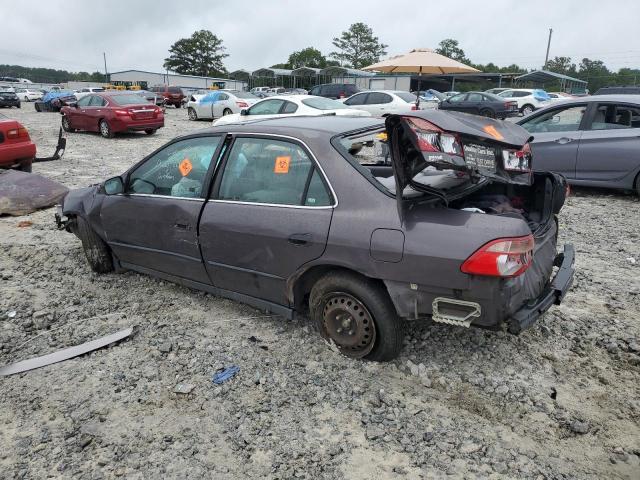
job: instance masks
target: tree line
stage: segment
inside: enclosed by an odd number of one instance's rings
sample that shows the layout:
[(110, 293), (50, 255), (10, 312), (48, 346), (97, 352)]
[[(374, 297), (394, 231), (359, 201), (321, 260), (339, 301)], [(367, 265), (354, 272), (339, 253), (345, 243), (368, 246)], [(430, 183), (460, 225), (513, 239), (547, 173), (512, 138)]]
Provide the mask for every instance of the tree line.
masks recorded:
[[(338, 65), (351, 68), (360, 69), (377, 62), (387, 53), (388, 45), (381, 42), (368, 25), (359, 22), (353, 24), (346, 30), (332, 40), (335, 50), (326, 55), (312, 46), (291, 53), (285, 61), (271, 66), (271, 68), (293, 69), (301, 67), (324, 68)], [(164, 68), (180, 74), (214, 77), (227, 77), (229, 73), (223, 61), (229, 56), (221, 38), (209, 30), (198, 30), (189, 37), (177, 40), (169, 49), (169, 55), (164, 61)], [(584, 58), (577, 64), (570, 57), (556, 56), (548, 61), (544, 68), (550, 71), (567, 75), (588, 81), (590, 91), (595, 91), (602, 86), (611, 85), (631, 85), (640, 84), (640, 69), (623, 68), (615, 72), (609, 70), (602, 60)], [(104, 74), (100, 72), (71, 72), (46, 68), (32, 68), (13, 65), (0, 65), (0, 76), (9, 76), (29, 79), (35, 82), (52, 83), (60, 83), (70, 81), (89, 81), (100, 82), (104, 81)], [(526, 73), (527, 69), (514, 64), (500, 67), (491, 62), (484, 64), (476, 64), (468, 58), (457, 40), (453, 39), (444, 39), (438, 45), (436, 52), (471, 66), (485, 73)], [(544, 85), (549, 89), (559, 85)]]

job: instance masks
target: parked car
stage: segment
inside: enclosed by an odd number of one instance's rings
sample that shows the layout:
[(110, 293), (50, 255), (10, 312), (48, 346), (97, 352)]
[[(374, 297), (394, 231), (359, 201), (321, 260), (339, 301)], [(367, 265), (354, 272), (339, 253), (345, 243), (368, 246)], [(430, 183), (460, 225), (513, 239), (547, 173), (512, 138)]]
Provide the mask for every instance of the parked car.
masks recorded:
[(618, 95), (623, 94), (636, 95), (640, 95), (640, 86), (613, 86), (611, 87), (602, 87), (597, 90), (594, 95)]
[(240, 113), (241, 109), (248, 108), (261, 99), (250, 93), (236, 90), (232, 91), (225, 91), (219, 90), (210, 92), (196, 101), (189, 101), (187, 105), (188, 118), (191, 120), (208, 119), (213, 119), (236, 113)]
[(273, 87), (267, 91), (271, 94), (274, 95), (281, 95), (285, 93), (285, 88), (283, 87)]
[(43, 94), (40, 90), (23, 88), (16, 89), (16, 93), (19, 99), (26, 102), (34, 101), (42, 99)]
[(62, 128), (69, 133), (79, 130), (98, 132), (105, 138), (112, 138), (116, 133), (132, 131), (143, 131), (148, 134), (152, 134), (164, 126), (164, 114), (161, 108), (148, 102), (135, 93), (115, 91), (90, 94), (82, 98), (73, 106), (66, 106), (61, 109), (62, 119)]
[(7, 118), (6, 116), (0, 114), (0, 168), (15, 168), (22, 171), (28, 172), (32, 172), (32, 162), (36, 154), (36, 146), (31, 140), (28, 131), (21, 123), (16, 120)]
[(410, 92), (414, 97), (419, 94), (419, 105), (421, 109), (438, 108), (440, 102), (447, 98), (444, 94), (438, 91), (433, 89), (417, 92)]
[(8, 107), (6, 108), (14, 107), (21, 108), (21, 103), (19, 98), (14, 91), (4, 90), (0, 90), (0, 107)]
[(305, 95), (297, 95), (295, 96), (276, 96), (261, 100), (249, 108), (243, 110), (239, 113), (224, 116), (214, 121), (214, 126), (245, 122), (249, 120), (294, 116), (372, 116), (367, 112), (362, 110), (349, 108), (339, 101), (315, 96)]
[(497, 95), (506, 100), (513, 100), (517, 102), (519, 111), (524, 115), (528, 115), (538, 109), (547, 106), (552, 101), (546, 91), (539, 89), (508, 89)]
[[(574, 249), (568, 245), (557, 255), (557, 216), (564, 202), (566, 185), (560, 175), (530, 173), (529, 133), (514, 124), (456, 113), (428, 110), (381, 119), (322, 116), (286, 118), (209, 129), (172, 140), (121, 174), (94, 186), (69, 192), (57, 214), (58, 225), (80, 237), (90, 267), (97, 272), (132, 270), (233, 299), (291, 318), (307, 310), (323, 336), (349, 357), (383, 361), (395, 358), (403, 347), (403, 319), (430, 320), (465, 327), (506, 328), (515, 334), (530, 326), (554, 304), (559, 304), (572, 284)], [(349, 154), (350, 146), (365, 136), (387, 146), (392, 161), (373, 155), (369, 164)], [(384, 151), (376, 146), (370, 152)]]
[[(407, 91), (379, 90), (373, 90), (358, 93), (344, 100), (343, 103), (348, 106), (354, 108), (367, 111), (374, 116), (385, 116), (394, 113), (401, 113), (419, 109), (420, 107), (416, 105), (416, 96)], [(421, 107), (425, 108), (426, 104)]]
[(272, 88), (268, 86), (262, 86), (260, 87), (255, 87), (250, 90), (250, 93), (254, 94), (254, 95), (261, 92), (267, 92)]
[(569, 99), (561, 103), (555, 103), (519, 121), (520, 125), (533, 135), (532, 149), (536, 160), (534, 165), (536, 169), (557, 172), (565, 176), (570, 184), (630, 190), (635, 190), (640, 196), (640, 95), (602, 95)]
[(306, 90), (301, 88), (286, 88), (284, 92), (284, 94), (289, 95), (307, 95), (310, 93)]
[(361, 91), (355, 84), (328, 83), (330, 84), (323, 84), (315, 86), (309, 91), (309, 95), (320, 96), (333, 99), (340, 99), (349, 97)]
[(10, 85), (6, 85), (0, 84), (0, 91), (12, 92), (15, 93), (15, 89), (14, 87)]
[(156, 86), (149, 88), (149, 91), (162, 94), (164, 96), (166, 105), (172, 105), (177, 108), (179, 108), (182, 106), (182, 102), (185, 96), (181, 88), (174, 86), (162, 85), (160, 86)]
[(564, 100), (568, 98), (575, 98), (575, 96), (571, 94), (564, 92), (547, 92), (548, 96), (553, 100)]
[(485, 93), (490, 93), (496, 95), (503, 92), (504, 91), (509, 90), (509, 88), (499, 87), (495, 88), (493, 88), (491, 89), (485, 90)]
[(456, 91), (447, 91), (443, 93), (446, 97), (449, 97), (460, 94), (460, 92)]
[(158, 106), (163, 107), (165, 104), (165, 97), (157, 92), (152, 92), (148, 90), (136, 90), (130, 92), (140, 96), (149, 102)]
[(93, 93), (97, 93), (104, 92), (106, 88), (102, 87), (86, 87), (78, 90), (75, 93), (76, 98), (79, 100), (85, 96), (90, 94)]
[(73, 105), (78, 101), (73, 92), (62, 90), (52, 90), (44, 94), (43, 98), (39, 101), (35, 101), (34, 107), (37, 112), (58, 112), (63, 107), (69, 105)]
[(466, 92), (447, 98), (440, 103), (438, 108), (441, 110), (450, 110), (474, 114), (492, 118), (504, 119), (508, 117), (520, 115), (517, 102), (506, 100), (496, 95), (484, 92)]

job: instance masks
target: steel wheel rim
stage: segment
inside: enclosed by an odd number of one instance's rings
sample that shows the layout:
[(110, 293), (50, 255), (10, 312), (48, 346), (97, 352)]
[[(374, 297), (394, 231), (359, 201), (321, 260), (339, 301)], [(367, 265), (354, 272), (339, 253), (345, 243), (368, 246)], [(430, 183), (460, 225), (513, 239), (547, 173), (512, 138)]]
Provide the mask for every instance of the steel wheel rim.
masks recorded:
[(376, 338), (376, 327), (372, 316), (364, 304), (348, 293), (340, 292), (333, 292), (324, 297), (322, 317), (322, 326), (324, 335), (333, 341), (344, 355), (354, 358), (362, 358), (372, 351)]
[(193, 109), (189, 109), (188, 113), (189, 117), (191, 120), (195, 120), (196, 119), (196, 115), (194, 110)]
[(66, 116), (63, 116), (62, 121), (64, 131), (69, 129), (69, 124), (68, 120)]
[(223, 112), (223, 116), (226, 116), (232, 113), (229, 109), (225, 109)]
[(109, 132), (109, 128), (105, 121), (101, 122), (100, 127), (101, 134), (104, 136), (108, 136)]
[(530, 114), (532, 111), (532, 109), (528, 107), (527, 107), (523, 109), (523, 113), (526, 115)]

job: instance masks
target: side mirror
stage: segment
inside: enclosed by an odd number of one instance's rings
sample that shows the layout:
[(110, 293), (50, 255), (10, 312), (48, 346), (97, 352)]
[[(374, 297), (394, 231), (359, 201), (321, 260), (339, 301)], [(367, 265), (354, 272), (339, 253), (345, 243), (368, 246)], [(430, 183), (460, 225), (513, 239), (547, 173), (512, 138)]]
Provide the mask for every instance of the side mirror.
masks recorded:
[(249, 114), (248, 109), (243, 109), (240, 111), (240, 115), (242, 116), (245, 116)]
[(122, 178), (119, 176), (108, 179), (104, 183), (104, 188), (106, 195), (113, 195), (120, 194), (124, 192), (124, 184)]

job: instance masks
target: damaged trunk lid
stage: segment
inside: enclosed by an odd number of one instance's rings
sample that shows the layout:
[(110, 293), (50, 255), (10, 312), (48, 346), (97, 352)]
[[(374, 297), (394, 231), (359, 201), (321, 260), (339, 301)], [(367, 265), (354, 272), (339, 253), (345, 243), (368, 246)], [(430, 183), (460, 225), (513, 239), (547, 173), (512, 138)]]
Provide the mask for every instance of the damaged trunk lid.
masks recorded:
[(403, 201), (416, 191), (431, 194), (442, 199), (447, 203), (451, 200), (464, 197), (490, 180), (511, 184), (530, 186), (533, 181), (531, 170), (531, 153), (528, 143), (532, 138), (526, 130), (515, 124), (456, 112), (424, 111), (409, 114), (388, 116), (385, 122), (390, 150), (399, 210), (401, 215)]

